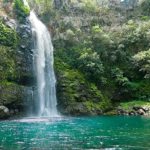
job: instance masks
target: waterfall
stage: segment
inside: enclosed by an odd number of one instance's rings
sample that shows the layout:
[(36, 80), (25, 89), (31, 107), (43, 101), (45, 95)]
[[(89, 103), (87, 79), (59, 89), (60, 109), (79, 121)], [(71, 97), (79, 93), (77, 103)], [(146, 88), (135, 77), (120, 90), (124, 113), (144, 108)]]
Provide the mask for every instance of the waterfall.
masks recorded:
[(29, 19), (31, 24), (33, 35), (34, 42), (34, 46), (33, 63), (36, 77), (37, 83), (37, 93), (36, 98), (33, 105), (34, 105), (34, 109), (36, 110), (36, 114), (34, 114), (38, 117), (54, 117), (58, 116), (57, 107), (56, 90), (55, 86), (56, 80), (54, 72), (53, 64), (54, 60), (53, 55), (53, 46), (52, 44), (50, 35), (48, 30), (44, 24), (39, 20), (33, 11), (31, 11), (30, 14)]

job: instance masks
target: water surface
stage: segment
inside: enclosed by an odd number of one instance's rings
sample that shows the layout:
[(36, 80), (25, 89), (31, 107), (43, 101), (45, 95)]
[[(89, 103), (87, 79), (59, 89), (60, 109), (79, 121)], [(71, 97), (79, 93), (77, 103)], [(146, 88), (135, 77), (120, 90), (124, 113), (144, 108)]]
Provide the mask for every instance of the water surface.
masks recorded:
[(76, 149), (74, 150), (83, 149), (102, 149), (111, 150), (109, 149), (118, 150), (150, 150), (150, 118), (142, 117), (121, 117), (115, 116), (117, 117), (90, 117), (68, 118), (56, 118), (50, 119), (46, 118), (40, 119), (29, 119), (6, 121), (0, 121), (0, 150), (52, 150), (67, 150)]

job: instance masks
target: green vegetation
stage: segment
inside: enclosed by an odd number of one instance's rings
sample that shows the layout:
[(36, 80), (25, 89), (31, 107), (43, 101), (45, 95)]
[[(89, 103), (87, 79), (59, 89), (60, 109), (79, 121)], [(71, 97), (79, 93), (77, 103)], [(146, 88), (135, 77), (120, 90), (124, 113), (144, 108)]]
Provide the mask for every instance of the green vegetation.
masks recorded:
[[(101, 14), (105, 13), (99, 9), (103, 9), (105, 9), (109, 6), (102, 8), (102, 5), (96, 5), (95, 1), (91, 2), (92, 3), (91, 8), (93, 5), (98, 8), (100, 14), (98, 15), (102, 18), (95, 18), (94, 14), (95, 9), (93, 8), (89, 11), (89, 1), (83, 2), (87, 3), (83, 6), (88, 8), (82, 12), (84, 17), (87, 22), (86, 24), (82, 21), (83, 17), (78, 14), (79, 18), (75, 21), (78, 21), (78, 25), (73, 19), (75, 18), (70, 18), (66, 24), (64, 19), (64, 21), (58, 21), (57, 18), (66, 17), (66, 12), (65, 10), (64, 15), (62, 9), (60, 14), (58, 11), (53, 19), (57, 22), (57, 26), (55, 28), (54, 33), (58, 34), (55, 38), (54, 45), (56, 52), (56, 56), (60, 58), (64, 62), (69, 65), (71, 70), (77, 70), (83, 74), (85, 79), (94, 84), (101, 93), (114, 104), (120, 102), (124, 102), (132, 100), (137, 100), (149, 101), (150, 97), (149, 90), (150, 92), (150, 84), (149, 75), (150, 67), (149, 60), (150, 62), (149, 51), (144, 51), (149, 48), (150, 39), (149, 32), (150, 22), (147, 15), (147, 19), (141, 20), (141, 17), (136, 16), (136, 11), (143, 7), (143, 3), (138, 5), (134, 5), (130, 16), (129, 14), (123, 14), (123, 10), (119, 9), (110, 9), (110, 11), (106, 11), (104, 16)], [(97, 108), (102, 106), (102, 102), (99, 107), (99, 102), (93, 104), (92, 100), (84, 102), (84, 103), (89, 110), (93, 108)], [(120, 17), (116, 22), (115, 14), (119, 11), (125, 19), (122, 21)], [(76, 16), (76, 12), (71, 12), (73, 13), (69, 17)], [(110, 16), (109, 21), (104, 18)], [(142, 16), (143, 14), (142, 8), (140, 12)], [(70, 10), (68, 5), (67, 11), (71, 11)], [(109, 108), (112, 108), (109, 104)], [(93, 10), (93, 13), (90, 11)], [(76, 1), (74, 4), (78, 2)], [(93, 17), (94, 19), (90, 19)], [(68, 72), (69, 75), (69, 69)]]
[(120, 103), (119, 106), (121, 108), (124, 110), (129, 111), (131, 111), (133, 107), (140, 107), (138, 106), (143, 107), (150, 107), (150, 102), (145, 101), (141, 100), (138, 100), (134, 101), (136, 100), (133, 101)]
[(97, 8), (96, 1), (95, 0), (91, 1), (92, 0), (81, 0), (82, 4), (83, 4), (82, 8), (84, 11), (90, 13), (88, 12), (95, 13), (98, 11), (98, 6)]
[[(18, 108), (18, 106), (21, 106), (23, 102), (22, 99), (23, 99), (23, 95), (24, 93), (22, 92), (22, 88), (24, 88), (19, 85), (15, 83), (6, 81), (2, 81), (4, 82), (0, 82), (1, 87), (1, 91), (3, 91), (0, 96), (0, 105), (2, 105), (7, 106), (7, 107), (12, 109), (14, 108)], [(20, 109), (22, 109), (21, 107)]]
[(135, 60), (135, 64), (139, 69), (139, 71), (141, 71), (145, 73), (145, 74), (144, 78), (148, 78), (149, 80), (150, 76), (150, 48), (148, 51), (144, 51), (140, 52), (137, 54), (133, 56), (134, 62)]
[[(110, 107), (110, 101), (106, 98), (103, 95), (97, 88), (95, 85), (89, 82), (84, 78), (83, 74), (76, 70), (72, 69), (68, 65), (58, 58), (55, 59), (56, 72), (58, 79), (57, 89), (58, 97), (58, 106), (60, 111), (62, 111), (62, 113), (76, 115), (85, 115), (100, 114), (104, 111)], [(64, 111), (65, 109), (65, 113)]]
[(17, 35), (15, 31), (9, 28), (5, 25), (1, 22), (3, 21), (0, 21), (0, 45), (11, 46), (15, 47), (17, 44)]
[[(0, 17), (0, 106), (4, 106), (9, 109), (8, 110), (13, 112), (12, 115), (17, 115), (17, 114), (23, 110), (23, 102), (25, 90), (25, 88), (22, 84), (24, 83), (19, 83), (20, 78), (19, 65), (21, 61), (19, 54), (20, 38), (18, 32), (14, 29), (10, 28), (11, 24), (15, 21), (10, 19), (8, 14), (8, 18), (3, 16), (4, 17)], [(20, 21), (24, 22), (25, 17), (29, 14), (29, 9), (26, 8), (28, 7), (23, 6), (23, 2), (19, 0), (14, 1), (14, 7), (17, 17)], [(11, 1), (7, 1), (5, 0), (4, 2), (5, 6), (4, 4), (5, 9), (3, 11), (6, 9), (6, 12), (1, 12), (5, 14), (5, 13), (10, 10), (12, 11), (12, 6)], [(9, 112), (6, 115), (1, 109), (0, 119), (10, 117), (11, 115)], [(17, 111), (15, 113), (14, 109), (15, 110)]]
[[(104, 0), (98, 1), (83, 0), (59, 1), (45, 0), (34, 0), (29, 2), (32, 8), (36, 11), (40, 18), (45, 23), (52, 34), (55, 53), (55, 66), (57, 78), (57, 88), (58, 106), (60, 111), (65, 114), (80, 115), (80, 114), (84, 115), (89, 114), (93, 115), (100, 114), (109, 110), (120, 103), (121, 107), (127, 107), (136, 103), (142, 105), (150, 100), (150, 21), (149, 0), (144, 0), (140, 3), (131, 4), (132, 0), (126, 5), (122, 4), (118, 4)], [(17, 62), (25, 56), (24, 49), (16, 59), (16, 46), (20, 41), (15, 30), (8, 28), (1, 20), (0, 25), (0, 72), (0, 83), (11, 82), (23, 84), (24, 80), (30, 79), (29, 83), (32, 79), (32, 74), (30, 78), (27, 72), (24, 66), (24, 72), (16, 72), (18, 65), (23, 66)], [(13, 9), (19, 22), (24, 23), (31, 10), (26, 6), (24, 6), (22, 0), (15, 0)], [(26, 39), (21, 39), (24, 40), (22, 45), (27, 44)], [(20, 79), (17, 78), (21, 75)]]
[(16, 68), (15, 65), (16, 67), (15, 62), (15, 58), (14, 54), (13, 49), (9, 48), (10, 47), (0, 46), (0, 57), (1, 55), (0, 64), (1, 64), (0, 67), (0, 81), (7, 80), (14, 79), (16, 75), (15, 68)]
[(142, 11), (143, 14), (147, 16), (149, 16), (150, 14), (150, 1), (148, 0), (144, 0), (141, 5)]
[(15, 0), (14, 3), (14, 10), (17, 16), (20, 21), (24, 18), (28, 16), (30, 12), (30, 8), (29, 7), (24, 5), (23, 0)]

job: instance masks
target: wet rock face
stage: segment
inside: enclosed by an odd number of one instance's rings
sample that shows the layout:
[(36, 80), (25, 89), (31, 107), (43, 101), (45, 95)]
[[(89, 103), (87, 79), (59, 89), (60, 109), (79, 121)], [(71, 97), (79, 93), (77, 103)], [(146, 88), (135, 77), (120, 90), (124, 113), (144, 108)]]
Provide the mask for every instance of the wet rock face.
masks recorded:
[[(15, 29), (16, 27), (17, 35), (18, 39), (16, 44), (13, 44), (18, 46), (16, 47), (0, 46), (1, 48), (1, 54), (3, 58), (2, 60), (1, 58), (0, 69), (1, 67), (0, 78), (0, 106), (4, 106), (8, 108), (10, 113), (6, 113), (6, 109), (3, 108), (5, 107), (1, 107), (0, 114), (0, 119), (6, 119), (9, 117), (21, 114), (23, 112), (24, 112), (25, 108), (29, 106), (29, 100), (31, 100), (32, 94), (32, 87), (34, 84), (33, 66), (32, 64), (33, 60), (32, 55), (32, 33), (28, 19), (25, 19), (25, 21), (17, 26), (17, 29), (15, 24), (15, 20), (11, 19), (9, 19), (6, 17), (3, 22), (4, 22), (7, 27), (11, 30), (11, 29), (15, 32), (14, 28)], [(8, 44), (12, 40), (11, 38), (7, 40)]]
[(24, 94), (24, 87), (21, 86), (16, 84), (10, 83), (9, 84), (1, 85), (0, 94), (0, 103), (8, 107), (15, 108), (20, 107), (22, 105), (22, 101), (21, 101), (24, 95), (23, 92)]
[(23, 112), (29, 108), (29, 104), (31, 103), (32, 99), (32, 87), (23, 86), (13, 83), (3, 83), (3, 85), (0, 85), (0, 106), (4, 106), (10, 111), (5, 111), (7, 110), (3, 108), (5, 107), (0, 107), (0, 119), (6, 119), (13, 116), (18, 115)]
[[(7, 13), (7, 10), (5, 13), (5, 9), (0, 9), (3, 11), (0, 15), (0, 19), (6, 30), (2, 30), (0, 34), (6, 38), (5, 42), (1, 42), (0, 47), (0, 54), (2, 59), (0, 59), (0, 119), (6, 119), (10, 117), (24, 113), (25, 107), (26, 109), (29, 105), (29, 101), (32, 100), (32, 87), (34, 84), (33, 66), (32, 45), (33, 44), (32, 39), (32, 33), (30, 25), (30, 23), (27, 17), (22, 18), (20, 15), (19, 19), (16, 15), (14, 15), (14, 11), (12, 5), (11, 6), (12, 2), (11, 0), (10, 3), (4, 2), (5, 4), (10, 6)], [(0, 8), (3, 8), (2, 4), (4, 3), (0, 2)], [(14, 18), (18, 18), (18, 19), (19, 20), (15, 20)], [(10, 33), (7, 32), (9, 31)]]
[[(32, 90), (35, 83), (35, 79), (33, 67), (33, 53), (32, 49), (33, 43), (32, 36), (32, 32), (29, 20), (26, 18), (23, 23), (20, 23), (17, 28), (17, 32), (20, 39), (19, 42), (16, 57), (16, 63), (17, 68), (16, 69), (19, 75), (18, 77), (18, 81), (16, 82), (21, 85), (20, 96), (19, 100), (21, 101), (14, 105), (16, 105), (20, 103), (20, 106), (17, 108), (19, 112), (23, 112), (26, 113), (26, 110), (29, 110), (31, 106), (30, 106), (32, 103)], [(15, 112), (15, 109), (12, 110)], [(17, 113), (13, 113), (15, 114)]]
[(32, 43), (33, 45), (32, 37), (32, 33), (29, 20), (27, 18), (24, 23), (19, 25), (17, 29), (18, 36), (20, 37), (19, 42), (17, 53), (16, 59), (17, 65), (17, 69), (20, 75), (19, 82), (24, 85), (32, 85), (34, 80), (33, 71), (33, 66)]
[(22, 101), (25, 95), (24, 92), (25, 94), (25, 87), (22, 86), (17, 84), (11, 83), (3, 83), (0, 87), (0, 105), (2, 105), (6, 106), (10, 109), (17, 109), (19, 108), (21, 111), (23, 107), (23, 101)]

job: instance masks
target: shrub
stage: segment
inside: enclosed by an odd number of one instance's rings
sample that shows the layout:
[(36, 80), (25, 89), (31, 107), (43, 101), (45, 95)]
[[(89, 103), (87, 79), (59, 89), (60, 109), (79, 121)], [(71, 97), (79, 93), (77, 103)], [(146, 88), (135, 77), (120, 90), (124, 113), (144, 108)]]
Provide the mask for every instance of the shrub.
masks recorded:
[(144, 78), (150, 78), (150, 49), (146, 51), (142, 51), (133, 56), (134, 63), (135, 65), (139, 70), (140, 71), (145, 73)]
[(23, 1), (21, 0), (15, 0), (14, 4), (14, 8), (15, 12), (16, 13), (18, 17), (27, 17), (28, 16), (30, 12), (30, 8), (24, 5)]
[(118, 85), (123, 86), (127, 85), (129, 81), (127, 77), (124, 77), (123, 72), (123, 71), (118, 68), (114, 68), (110, 71), (112, 71), (112, 76), (115, 80), (115, 81)]
[(17, 42), (17, 35), (15, 31), (11, 29), (6, 26), (1, 22), (0, 23), (0, 43), (1, 45), (10, 46), (16, 46)]
[(15, 78), (15, 62), (14, 53), (13, 49), (10, 48), (5, 46), (0, 46), (0, 81), (5, 80), (9, 78), (9, 79), (11, 78)]
[(99, 55), (95, 52), (94, 52), (90, 49), (84, 49), (79, 58), (78, 59), (79, 64), (79, 68), (84, 72), (90, 77), (94, 77), (95, 79), (99, 79), (100, 77), (104, 72), (104, 67), (100, 59)]
[(148, 0), (143, 0), (143, 2), (141, 4), (142, 12), (144, 15), (148, 15), (149, 17), (150, 13), (150, 1)]

